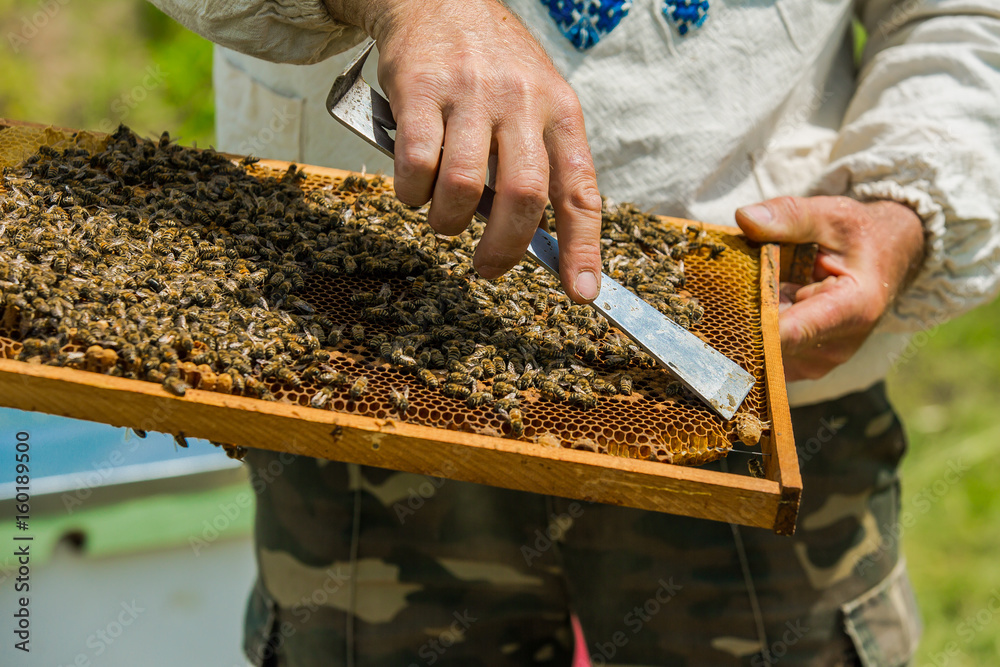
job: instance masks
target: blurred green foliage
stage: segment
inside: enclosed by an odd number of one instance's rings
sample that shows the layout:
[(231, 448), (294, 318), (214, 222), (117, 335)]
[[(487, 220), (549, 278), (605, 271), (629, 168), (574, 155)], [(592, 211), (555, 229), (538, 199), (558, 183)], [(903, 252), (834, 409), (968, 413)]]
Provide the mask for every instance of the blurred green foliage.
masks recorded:
[[(909, 512), (915, 523), (903, 533), (903, 544), (925, 623), (925, 633), (916, 665), (967, 667), (1000, 664), (1000, 568), (996, 567), (1000, 544), (1000, 467), (993, 462), (1000, 454), (1000, 357), (997, 353), (997, 324), (1000, 320), (1000, 302), (995, 302), (913, 338), (908, 353), (889, 380), (890, 393), (907, 427), (911, 450), (903, 464), (903, 514)], [(964, 471), (956, 484), (949, 483), (948, 469)]]
[(148, 3), (111, 0), (90, 3), (61, 0), (34, 2), (0, 0), (0, 73), (0, 116), (74, 128), (111, 131), (122, 121), (141, 134), (158, 136), (165, 129), (185, 144), (210, 145), (214, 135), (214, 118), (211, 82), (212, 44), (187, 30)]

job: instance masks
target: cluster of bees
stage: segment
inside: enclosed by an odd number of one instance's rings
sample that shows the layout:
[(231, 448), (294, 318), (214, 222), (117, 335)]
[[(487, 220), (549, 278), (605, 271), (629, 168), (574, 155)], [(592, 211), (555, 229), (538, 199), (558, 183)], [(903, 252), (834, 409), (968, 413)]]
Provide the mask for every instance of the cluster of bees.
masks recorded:
[[(43, 147), (18, 168), (4, 170), (0, 206), (0, 326), (22, 343), (20, 358), (29, 362), (83, 368), (161, 383), (167, 390), (182, 396), (188, 387), (273, 399), (269, 384), (314, 388), (312, 407), (327, 408), (335, 395), (356, 401), (369, 391), (369, 377), (335, 370), (330, 352), (358, 345), (423, 384), (472, 407), (492, 409), (507, 422), (514, 436), (523, 433), (522, 402), (529, 398), (568, 403), (585, 410), (595, 407), (603, 397), (633, 393), (630, 370), (653, 366), (653, 361), (591, 308), (571, 303), (554, 276), (526, 260), (494, 282), (477, 277), (471, 261), (482, 224), (457, 237), (438, 236), (426, 224), (425, 212), (408, 208), (387, 193), (381, 179), (352, 176), (335, 186), (306, 194), (300, 185), (305, 175), (294, 166), (276, 177), (248, 173), (249, 158), (238, 164), (211, 150), (182, 149), (164, 133), (158, 141), (143, 139), (121, 126), (101, 152)], [(697, 325), (705, 311), (684, 289), (684, 258), (693, 252), (712, 259), (726, 250), (697, 228), (671, 229), (629, 205), (606, 206), (602, 232), (604, 271), (684, 327)], [(379, 287), (351, 294), (354, 314), (322, 312), (307, 298), (310, 280), (335, 281), (350, 275)], [(392, 388), (391, 400), (402, 417), (409, 411), (409, 387)], [(681, 392), (680, 383), (669, 383), (666, 394)]]

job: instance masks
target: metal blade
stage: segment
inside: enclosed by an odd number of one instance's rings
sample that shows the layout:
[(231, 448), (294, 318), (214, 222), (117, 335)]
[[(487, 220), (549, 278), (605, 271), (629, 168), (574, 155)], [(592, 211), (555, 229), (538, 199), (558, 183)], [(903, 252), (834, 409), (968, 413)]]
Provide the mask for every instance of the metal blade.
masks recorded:
[(394, 157), (394, 141), (388, 132), (397, 129), (388, 101), (368, 85), (361, 76), (365, 60), (374, 46), (374, 41), (370, 40), (348, 67), (335, 81), (327, 99), (327, 108), (331, 115), (363, 139), (390, 157)]
[[(755, 383), (754, 378), (745, 370), (690, 332), (678, 325), (607, 275), (602, 273), (600, 293), (591, 305), (661, 365), (668, 369), (683, 384), (725, 419), (731, 419)], [(556, 239), (543, 230), (537, 229), (526, 253), (551, 272), (558, 275), (558, 245)]]
[[(723, 418), (731, 419), (755, 383), (754, 378), (745, 370), (690, 332), (682, 328), (608, 276), (602, 273), (602, 286), (598, 297), (591, 305)], [(336, 79), (327, 101), (327, 108), (334, 117), (369, 143), (393, 157), (394, 141), (388, 133), (396, 128), (388, 102), (361, 78), (361, 69), (375, 42), (370, 42), (342, 74)], [(527, 251), (527, 255), (558, 276), (558, 245), (556, 239), (542, 229), (537, 229)], [(496, 192), (487, 185), (477, 209), (477, 216), (488, 220)]]

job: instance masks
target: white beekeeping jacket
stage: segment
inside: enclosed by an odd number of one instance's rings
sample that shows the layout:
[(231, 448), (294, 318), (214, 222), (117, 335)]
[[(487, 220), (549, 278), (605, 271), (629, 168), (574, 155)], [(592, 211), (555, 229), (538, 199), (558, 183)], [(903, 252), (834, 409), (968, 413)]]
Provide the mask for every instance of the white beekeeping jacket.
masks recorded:
[[(992, 298), (997, 293), (1000, 227), (1000, 0), (869, 0), (777, 0), (759, 3), (711, 0), (701, 27), (670, 19), (664, 0), (569, 2), (585, 20), (587, 8), (612, 7), (620, 20), (609, 30), (588, 28), (591, 37), (582, 51), (566, 36), (567, 23), (556, 22), (556, 0), (511, 0), (507, 3), (527, 23), (581, 99), (602, 194), (618, 201), (633, 201), (652, 212), (729, 225), (736, 207), (781, 195), (826, 194), (899, 201), (915, 209), (925, 224), (927, 254), (923, 268), (854, 357), (820, 380), (789, 383), (792, 405), (813, 403), (863, 389), (883, 378), (897, 360), (908, 357), (910, 334), (936, 325)], [(333, 22), (319, 0), (261, 0), (231, 1), (154, 0), (166, 13), (215, 42), (218, 149), (349, 169), (391, 174), (391, 162), (346, 131), (327, 114), (323, 104), (333, 80), (351, 58), (348, 50), (365, 37), (358, 29)], [(851, 56), (850, 19), (856, 11), (870, 34), (861, 68), (856, 71)]]

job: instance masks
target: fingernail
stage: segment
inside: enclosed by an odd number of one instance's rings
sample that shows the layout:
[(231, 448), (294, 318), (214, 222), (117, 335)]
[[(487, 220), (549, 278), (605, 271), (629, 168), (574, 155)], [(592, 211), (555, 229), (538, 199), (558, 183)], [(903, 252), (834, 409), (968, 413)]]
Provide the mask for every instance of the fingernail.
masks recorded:
[(477, 273), (484, 278), (490, 280), (500, 276), (503, 272), (501, 267), (489, 265), (482, 265), (480, 266), (474, 266)]
[(743, 215), (748, 218), (753, 222), (759, 225), (764, 226), (768, 225), (772, 220), (772, 215), (769, 209), (762, 205), (751, 205), (740, 209)]
[(598, 296), (599, 290), (599, 283), (596, 274), (589, 270), (583, 270), (577, 276), (574, 287), (578, 294), (584, 299), (588, 301), (592, 301)]

